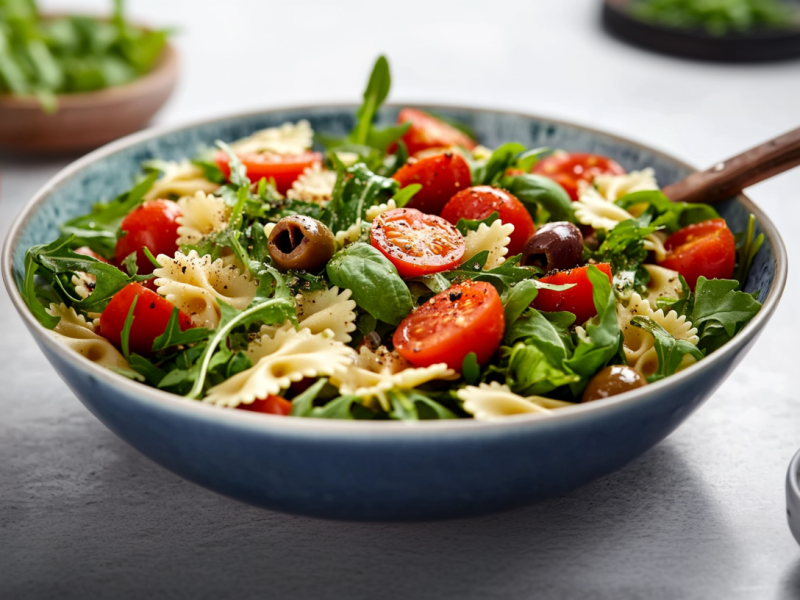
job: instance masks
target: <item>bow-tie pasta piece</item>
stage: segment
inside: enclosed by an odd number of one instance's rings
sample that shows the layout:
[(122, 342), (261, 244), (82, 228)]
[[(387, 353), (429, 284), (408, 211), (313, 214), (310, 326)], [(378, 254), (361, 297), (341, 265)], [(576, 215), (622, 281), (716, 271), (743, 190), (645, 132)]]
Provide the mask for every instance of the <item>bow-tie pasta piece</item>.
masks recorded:
[(505, 224), (498, 219), (489, 226), (481, 222), (477, 230), (469, 231), (465, 237), (465, 248), (464, 259), (469, 260), (481, 251), (489, 251), (489, 256), (484, 266), (484, 270), (494, 269), (502, 264), (508, 251), (507, 247), (510, 242), (510, 236), (514, 229), (512, 223)]
[(544, 415), (551, 414), (553, 409), (570, 406), (570, 403), (537, 396), (523, 397), (512, 392), (508, 386), (495, 382), (488, 384), (483, 383), (478, 386), (467, 386), (456, 393), (463, 402), (463, 407), (465, 411), (473, 415), (476, 420), (492, 420), (514, 415), (534, 413)]
[(177, 251), (174, 257), (160, 255), (156, 258), (161, 267), (154, 270), (155, 283), (158, 287), (158, 293), (187, 314), (195, 326), (215, 329), (219, 323), (220, 311), (217, 300), (223, 301), (238, 310), (242, 310), (250, 304), (254, 297), (257, 284), (233, 264), (226, 265), (222, 258), (212, 262), (209, 255), (200, 256), (193, 250), (187, 255)]
[(178, 204), (182, 214), (176, 219), (179, 226), (177, 230), (179, 237), (177, 241), (178, 246), (196, 244), (207, 235), (221, 231), (227, 227), (231, 212), (231, 208), (220, 198), (199, 191), (192, 196), (186, 196), (179, 199)]
[(658, 190), (659, 188), (652, 168), (647, 168), (640, 171), (634, 171), (626, 174), (618, 175), (599, 175), (594, 178), (593, 184), (583, 181), (579, 181), (580, 195), (584, 192), (587, 187), (594, 186), (602, 197), (611, 202), (613, 202), (626, 195), (632, 193), (642, 191)]
[[(679, 316), (674, 310), (665, 315), (662, 309), (654, 310), (646, 300), (642, 299), (639, 294), (633, 292), (627, 306), (617, 303), (617, 316), (623, 339), (623, 347), (628, 365), (638, 371), (646, 377), (654, 374), (658, 369), (658, 358), (654, 345), (655, 341), (653, 335), (647, 331), (632, 324), (631, 320), (635, 317), (640, 316), (648, 317), (659, 324), (669, 333), (678, 340), (684, 340), (696, 345), (699, 340), (696, 330), (684, 315)], [(680, 371), (695, 362), (694, 357), (686, 354), (676, 371)]]
[(657, 265), (645, 264), (642, 266), (649, 272), (650, 278), (646, 286), (648, 291), (647, 300), (651, 307), (654, 311), (658, 309), (657, 300), (661, 298), (668, 298), (683, 299), (683, 288), (680, 281), (680, 276), (678, 272)]
[(68, 308), (63, 304), (57, 305), (53, 303), (47, 311), (50, 315), (61, 319), (54, 329), (49, 331), (50, 335), (60, 343), (72, 349), (91, 361), (104, 367), (127, 368), (128, 364), (122, 354), (106, 339), (96, 333), (94, 325), (88, 322), (72, 308)]
[(337, 386), (342, 394), (355, 395), (365, 400), (368, 404), (376, 399), (382, 408), (387, 411), (392, 409), (386, 393), (394, 389), (412, 389), (433, 380), (454, 380), (459, 375), (442, 363), (423, 368), (415, 368), (395, 351), (390, 351), (382, 345), (373, 353), (367, 346), (362, 346), (351, 362), (346, 371), (331, 378), (331, 383)]
[(350, 332), (355, 331), (355, 315), (356, 302), (350, 299), (352, 290), (345, 289), (340, 292), (338, 287), (333, 287), (327, 290), (320, 290), (312, 292), (302, 292), (296, 296), (297, 317), (300, 327), (309, 329), (313, 333), (321, 333), (327, 329), (332, 331), (336, 340), (348, 344), (352, 339)]
[(231, 143), (230, 147), (238, 154), (262, 154), (295, 155), (302, 154), (311, 148), (313, 141), (313, 131), (308, 121), (302, 120), (295, 124), (286, 122), (278, 127), (267, 128), (256, 132), (250, 136)]
[(251, 344), (246, 353), (253, 363), (252, 367), (235, 375), (222, 383), (210, 389), (203, 401), (221, 406), (235, 407), (241, 404), (250, 404), (257, 399), (265, 399), (269, 394), (277, 395), (292, 384), (306, 378), (334, 376), (345, 372), (348, 365), (352, 363), (353, 349), (335, 340), (330, 330), (315, 335), (305, 328), (298, 331), (290, 328), (277, 331), (274, 337), (262, 336), (260, 340)]
[(175, 197), (191, 196), (198, 192), (211, 193), (218, 189), (220, 185), (205, 179), (202, 168), (186, 160), (176, 162), (158, 161), (158, 166), (163, 172), (162, 176), (156, 181), (143, 198), (147, 201), (158, 199), (168, 199)]
[(323, 169), (319, 163), (315, 163), (313, 166), (306, 168), (297, 180), (293, 183), (292, 188), (287, 191), (287, 198), (295, 200), (319, 204), (323, 204), (330, 201), (335, 184), (337, 175), (335, 171), (327, 170)]

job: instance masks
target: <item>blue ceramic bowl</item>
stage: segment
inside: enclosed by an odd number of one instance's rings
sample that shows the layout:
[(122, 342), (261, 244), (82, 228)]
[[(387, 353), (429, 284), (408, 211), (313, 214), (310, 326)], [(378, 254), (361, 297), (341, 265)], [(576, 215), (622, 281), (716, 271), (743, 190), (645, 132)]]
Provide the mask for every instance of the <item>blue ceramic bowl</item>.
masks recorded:
[[(141, 385), (97, 366), (52, 340), (26, 308), (16, 286), (27, 247), (57, 238), (59, 223), (89, 210), (92, 202), (113, 197), (129, 187), (143, 160), (154, 158), (177, 159), (193, 155), (199, 146), (237, 139), (258, 129), (304, 118), (319, 132), (339, 136), (350, 130), (356, 106), (329, 106), (274, 110), (211, 121), (187, 127), (136, 134), (105, 147), (72, 164), (50, 181), (27, 205), (14, 224), (3, 248), (2, 273), (13, 302), (44, 354), (81, 401), (116, 434), (156, 462), (187, 479), (231, 497), (271, 509), (321, 517), (360, 520), (437, 519), (481, 514), (520, 506), (567, 491), (618, 469), (662, 440), (711, 395), (749, 350), (775, 310), (786, 281), (787, 263), (785, 248), (772, 222), (743, 195), (718, 206), (734, 231), (744, 229), (748, 213), (754, 213), (767, 239), (754, 264), (745, 289), (758, 290), (763, 309), (734, 340), (701, 362), (666, 380), (607, 400), (566, 408), (545, 419), (521, 416), (498, 422), (351, 422), (284, 418), (213, 407)], [(593, 152), (613, 157), (629, 170), (653, 167), (662, 185), (676, 181), (693, 171), (687, 164), (639, 144), (582, 127), (521, 114), (440, 106), (427, 108), (471, 126), (482, 143), (491, 147), (513, 139), (531, 147), (543, 146)], [(396, 117), (397, 107), (386, 107), (381, 116), (387, 123)]]

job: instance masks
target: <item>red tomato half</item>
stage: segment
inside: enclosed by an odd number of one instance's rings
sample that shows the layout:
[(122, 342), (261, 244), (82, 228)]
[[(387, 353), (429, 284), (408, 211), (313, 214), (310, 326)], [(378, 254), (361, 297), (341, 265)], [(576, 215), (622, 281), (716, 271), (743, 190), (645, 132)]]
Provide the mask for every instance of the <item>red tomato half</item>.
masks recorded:
[[(281, 155), (268, 153), (239, 155), (241, 161), (246, 169), (248, 177), (254, 184), (263, 178), (275, 180), (276, 188), (281, 194), (285, 194), (305, 169), (318, 163), (322, 163), (322, 153), (309, 151), (298, 155)], [(219, 151), (216, 156), (216, 163), (227, 179), (230, 175), (229, 158), (225, 152)]]
[(141, 249), (146, 246), (154, 256), (162, 254), (172, 257), (177, 250), (178, 227), (177, 218), (182, 215), (177, 203), (167, 200), (154, 200), (142, 204), (126, 216), (121, 223), (121, 230), (127, 233), (118, 239), (115, 249), (115, 256), (117, 263), (121, 264), (124, 259), (133, 252), (137, 253), (136, 263), (139, 275), (152, 273), (155, 268)]
[(514, 226), (514, 230), (510, 237), (510, 242), (508, 246), (508, 256), (514, 256), (521, 253), (526, 242), (535, 231), (535, 226), (531, 215), (522, 203), (514, 196), (506, 191), (488, 186), (475, 186), (462, 191), (453, 196), (442, 211), (441, 217), (456, 225), (459, 219), (480, 220), (487, 218), (494, 212), (498, 212), (500, 220), (504, 223), (509, 223)]
[(465, 159), (458, 153), (449, 152), (420, 159), (412, 159), (394, 174), (393, 178), (399, 182), (402, 187), (412, 184), (419, 184), (423, 186), (411, 200), (407, 206), (431, 214), (439, 215), (447, 202), (458, 192), (470, 186), (472, 181), (470, 168)]
[[(133, 314), (134, 319), (130, 329), (129, 346), (130, 352), (146, 356), (152, 353), (152, 346), (155, 339), (165, 331), (174, 307), (172, 304), (154, 292), (137, 283), (131, 283), (114, 295), (100, 317), (100, 334), (119, 348), (121, 347), (121, 336), (131, 304), (138, 297)], [(180, 310), (179, 315), (179, 325), (182, 331), (192, 327), (190, 317)]]
[(237, 408), (248, 411), (283, 416), (287, 416), (291, 413), (292, 403), (281, 397), (273, 395), (268, 395), (266, 399), (256, 399), (252, 404), (240, 404)]
[(574, 201), (578, 199), (578, 182), (582, 180), (591, 183), (596, 176), (608, 174), (613, 175), (620, 175), (625, 174), (625, 170), (615, 161), (606, 157), (584, 153), (557, 153), (543, 159), (536, 164), (532, 172), (551, 178), (562, 186)]
[(406, 108), (400, 111), (398, 118), (398, 124), (410, 122), (411, 126), (402, 138), (408, 149), (410, 155), (425, 149), (458, 146), (462, 146), (468, 150), (475, 148), (477, 144), (469, 136), (450, 125), (425, 112), (411, 108)]
[(690, 288), (694, 291), (697, 279), (701, 276), (711, 279), (730, 279), (734, 272), (736, 256), (736, 246), (734, 237), (723, 218), (718, 218), (687, 226), (671, 235), (664, 244), (668, 254), (659, 264), (664, 267), (679, 272), (685, 279)]
[(460, 372), (464, 358), (471, 352), (475, 352), (479, 365), (488, 362), (499, 346), (504, 333), (505, 319), (501, 298), (493, 286), (486, 282), (465, 281), (454, 285), (417, 308), (401, 322), (393, 337), (393, 343), (398, 352), (415, 366), (424, 367), (439, 363), (446, 363), (448, 367)]
[(425, 214), (415, 209), (401, 208), (384, 212), (374, 219), (371, 229), (371, 243), (395, 265), (401, 277), (414, 277), (448, 270), (458, 265), (465, 251), (465, 242), (463, 237), (453, 225), (438, 216)]
[[(540, 282), (557, 285), (575, 284), (573, 288), (563, 291), (556, 291), (544, 289), (540, 289), (532, 305), (535, 309), (549, 312), (568, 311), (576, 315), (576, 324), (582, 324), (597, 314), (593, 299), (593, 287), (588, 277), (588, 265), (540, 278)], [(609, 263), (601, 263), (594, 266), (608, 276), (610, 282), (612, 281), (611, 268)]]

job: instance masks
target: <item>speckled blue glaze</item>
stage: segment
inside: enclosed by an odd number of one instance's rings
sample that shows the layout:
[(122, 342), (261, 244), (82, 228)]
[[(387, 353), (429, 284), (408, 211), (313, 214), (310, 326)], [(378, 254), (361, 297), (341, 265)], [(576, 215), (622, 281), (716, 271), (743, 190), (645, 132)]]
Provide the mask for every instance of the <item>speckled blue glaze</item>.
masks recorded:
[[(180, 159), (219, 139), (231, 141), (258, 129), (306, 118), (317, 132), (341, 136), (351, 128), (355, 106), (295, 108), (234, 117), (165, 132), (144, 132), (103, 148), (66, 169), (37, 194), (14, 225), (3, 251), (3, 275), (13, 301), (43, 352), (80, 400), (117, 435), (163, 466), (196, 483), (237, 499), (272, 509), (322, 517), (363, 520), (400, 520), (460, 517), (507, 509), (565, 492), (618, 469), (666, 437), (717, 388), (748, 351), (773, 312), (786, 282), (786, 256), (782, 241), (769, 220), (743, 196), (718, 205), (733, 231), (744, 229), (748, 213), (754, 212), (767, 239), (754, 264), (745, 289), (758, 292), (765, 308), (736, 339), (700, 363), (667, 380), (609, 400), (567, 408), (546, 419), (525, 416), (494, 423), (458, 422), (427, 422), (414, 425), (391, 422), (371, 423), (282, 418), (216, 408), (148, 388), (106, 371), (54, 342), (30, 315), (21, 300), (14, 280), (21, 272), (26, 248), (55, 239), (60, 222), (87, 211), (94, 202), (110, 199), (129, 188), (143, 159)], [(434, 106), (436, 112), (468, 124), (489, 147), (516, 140), (530, 147), (543, 146), (593, 152), (613, 157), (628, 170), (653, 167), (662, 186), (690, 173), (688, 165), (635, 143), (581, 127), (520, 114)], [(387, 107), (380, 116), (387, 123), (396, 117), (397, 107)]]

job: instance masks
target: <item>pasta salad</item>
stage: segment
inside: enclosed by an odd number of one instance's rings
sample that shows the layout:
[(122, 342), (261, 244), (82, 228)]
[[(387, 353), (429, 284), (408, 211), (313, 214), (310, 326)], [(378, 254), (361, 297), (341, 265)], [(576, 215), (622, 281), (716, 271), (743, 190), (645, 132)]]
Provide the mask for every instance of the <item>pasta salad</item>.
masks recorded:
[(145, 162), (141, 177), (129, 191), (62, 225), (62, 236), (51, 243), (29, 248), (19, 285), (28, 307), (55, 339), (94, 362), (143, 384), (213, 405), (285, 416), (367, 420), (496, 419), (521, 414), (548, 415), (574, 403), (597, 401), (669, 377), (724, 345), (761, 309), (756, 295), (741, 290), (764, 235), (754, 236), (754, 217), (738, 237), (710, 205), (672, 203), (660, 191), (652, 169), (628, 173), (610, 157), (526, 147), (512, 141), (492, 150), (484, 147), (464, 128), (412, 107), (401, 110), (396, 124), (379, 130), (373, 121), (391, 86), (387, 60), (377, 59), (352, 131), (345, 139), (325, 139), (325, 152), (315, 150), (312, 126), (305, 120), (263, 130), (230, 144), (220, 142), (189, 160)]

